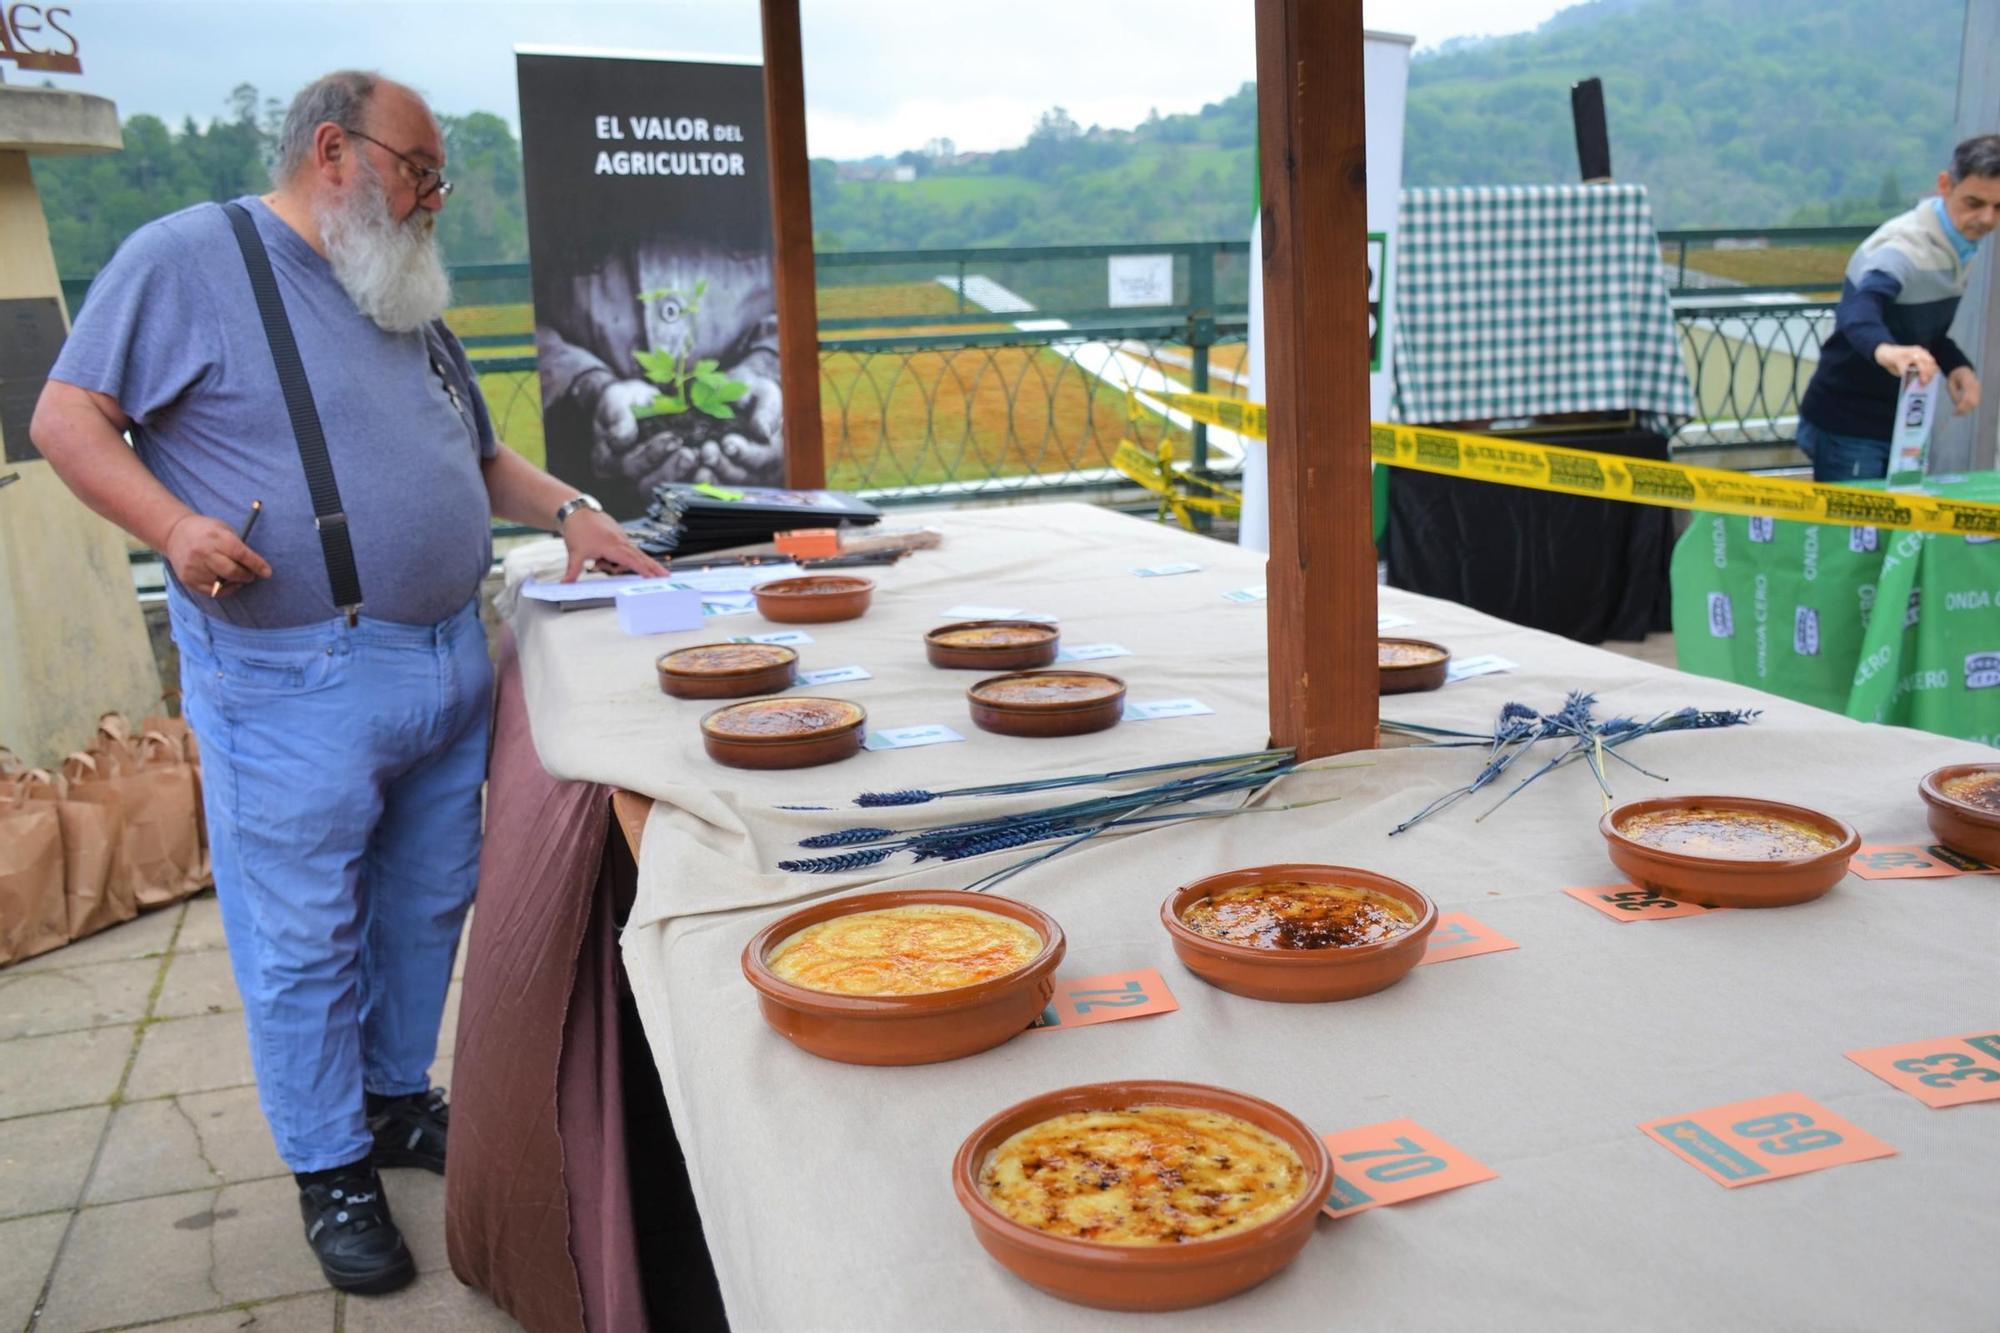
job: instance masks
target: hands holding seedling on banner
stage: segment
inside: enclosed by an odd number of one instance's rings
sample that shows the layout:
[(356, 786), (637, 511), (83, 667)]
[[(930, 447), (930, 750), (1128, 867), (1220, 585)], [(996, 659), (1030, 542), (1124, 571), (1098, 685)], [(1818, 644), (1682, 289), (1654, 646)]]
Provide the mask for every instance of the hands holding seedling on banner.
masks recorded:
[(769, 479), (779, 469), (782, 449), (782, 403), (775, 355), (761, 329), (745, 331), (750, 348), (726, 368), (721, 357), (696, 355), (697, 316), (710, 285), (704, 277), (684, 289), (658, 288), (640, 293), (637, 300), (648, 306), (647, 326), (655, 345), (632, 353), (645, 378), (614, 381), (604, 388), (593, 411), (594, 463), (600, 470), (620, 472), (644, 488), (668, 481), (740, 483)]

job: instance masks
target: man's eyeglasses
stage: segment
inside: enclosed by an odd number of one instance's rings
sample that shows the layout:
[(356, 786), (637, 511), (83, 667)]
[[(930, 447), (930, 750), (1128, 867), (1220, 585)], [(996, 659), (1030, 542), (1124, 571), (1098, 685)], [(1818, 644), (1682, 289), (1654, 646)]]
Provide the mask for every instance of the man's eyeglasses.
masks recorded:
[(370, 142), (390, 153), (409, 169), (417, 200), (421, 201), (435, 194), (442, 199), (449, 198), (455, 187), (454, 183), (444, 178), (439, 169), (419, 163), (406, 154), (359, 130), (344, 129), (349, 136)]

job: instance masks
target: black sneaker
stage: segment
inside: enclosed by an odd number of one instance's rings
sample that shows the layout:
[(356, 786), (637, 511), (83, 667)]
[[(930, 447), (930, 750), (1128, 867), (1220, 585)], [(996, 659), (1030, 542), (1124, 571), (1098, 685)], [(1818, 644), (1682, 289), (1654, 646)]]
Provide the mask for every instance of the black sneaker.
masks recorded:
[(423, 1093), (391, 1098), (367, 1095), (368, 1122), (374, 1138), (373, 1163), (378, 1167), (417, 1167), (442, 1174), (445, 1169), (447, 1132), (449, 1112), (443, 1089), (433, 1088)]
[(377, 1171), (367, 1162), (307, 1176), (300, 1186), (300, 1203), (308, 1240), (331, 1287), (356, 1294), (382, 1294), (408, 1284), (417, 1275), (412, 1258), (391, 1216)]

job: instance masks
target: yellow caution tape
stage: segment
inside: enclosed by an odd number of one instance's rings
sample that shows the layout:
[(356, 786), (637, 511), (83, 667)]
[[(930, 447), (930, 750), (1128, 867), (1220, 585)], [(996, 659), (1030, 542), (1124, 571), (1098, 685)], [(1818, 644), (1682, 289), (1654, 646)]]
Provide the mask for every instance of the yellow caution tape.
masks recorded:
[[(1183, 528), (1192, 530), (1195, 526), (1192, 514), (1199, 512), (1229, 519), (1240, 516), (1241, 496), (1225, 486), (1175, 469), (1171, 447), (1163, 441), (1158, 455), (1150, 454), (1131, 440), (1121, 440), (1112, 459), (1114, 468), (1147, 490), (1161, 497), (1162, 518), (1169, 509)], [(1210, 492), (1206, 495), (1183, 494), (1182, 487), (1196, 488)]]
[[(1953, 500), (1905, 492), (1884, 492), (1629, 457), (1499, 437), (1406, 425), (1371, 423), (1371, 454), (1375, 463), (1550, 492), (1693, 510), (1960, 535), (2000, 535), (2000, 504)], [(1149, 396), (1198, 420), (1258, 439), (1266, 438), (1265, 406), (1212, 395), (1149, 392)]]

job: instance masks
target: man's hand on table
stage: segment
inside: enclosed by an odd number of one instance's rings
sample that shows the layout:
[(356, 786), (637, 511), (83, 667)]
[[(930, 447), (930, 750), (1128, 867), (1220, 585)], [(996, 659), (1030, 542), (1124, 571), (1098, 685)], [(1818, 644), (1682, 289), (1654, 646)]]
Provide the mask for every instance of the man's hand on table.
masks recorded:
[(568, 551), (568, 563), (562, 582), (574, 582), (583, 571), (587, 562), (600, 571), (635, 573), (649, 577), (664, 577), (667, 569), (639, 549), (616, 521), (604, 513), (585, 508), (576, 510), (564, 521), (561, 535)]

